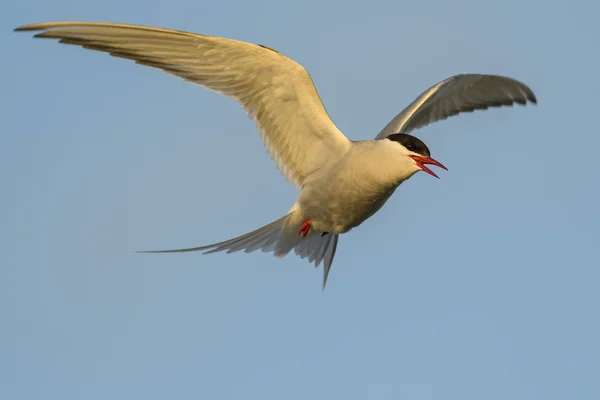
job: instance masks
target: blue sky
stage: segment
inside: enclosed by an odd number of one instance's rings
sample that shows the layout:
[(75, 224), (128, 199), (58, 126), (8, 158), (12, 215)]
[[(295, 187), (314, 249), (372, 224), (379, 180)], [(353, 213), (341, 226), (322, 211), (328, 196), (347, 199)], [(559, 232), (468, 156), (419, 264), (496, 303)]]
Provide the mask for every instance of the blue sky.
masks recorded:
[[(364, 399), (600, 399), (599, 242), (598, 127), (599, 9), (595, 2), (503, 1), (316, 1), (290, 2), (272, 1), (26, 0), (6, 4), (0, 17), (2, 47), (0, 165), (2, 228), (0, 232), (0, 397), (7, 399), (288, 399), (325, 398)], [(268, 158), (254, 126), (235, 102), (152, 69), (101, 54), (11, 32), (18, 25), (52, 20), (86, 20), (137, 23), (229, 37), (269, 45), (302, 63), (310, 72), (333, 122), (352, 139), (372, 138), (395, 115), (427, 87), (457, 72), (500, 73), (523, 81), (535, 91), (540, 104), (462, 115), (415, 132), (450, 170), (438, 180), (419, 173), (403, 186), (377, 215), (342, 238), (325, 292), (321, 291), (322, 271), (293, 256), (279, 260), (263, 253), (224, 255), (139, 255), (133, 250), (192, 246), (227, 239), (264, 225), (286, 213), (297, 195)]]

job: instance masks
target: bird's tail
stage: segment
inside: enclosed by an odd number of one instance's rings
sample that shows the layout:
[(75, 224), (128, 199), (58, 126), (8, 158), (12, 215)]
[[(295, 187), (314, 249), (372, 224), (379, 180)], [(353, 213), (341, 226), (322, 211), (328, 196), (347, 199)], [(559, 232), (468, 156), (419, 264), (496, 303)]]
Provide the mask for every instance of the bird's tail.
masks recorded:
[(293, 249), (296, 255), (302, 258), (306, 258), (317, 267), (323, 261), (324, 267), (323, 290), (325, 287), (327, 279), (336, 250), (339, 235), (330, 233), (324, 234), (310, 230), (306, 237), (299, 233), (304, 220), (292, 209), (287, 215), (260, 228), (241, 236), (221, 242), (209, 245), (190, 248), (167, 250), (141, 251), (139, 253), (173, 253), (202, 251), (206, 254), (224, 251), (227, 253), (231, 253), (243, 250), (248, 253), (258, 250), (265, 252), (273, 252), (275, 256), (280, 258), (285, 256)]

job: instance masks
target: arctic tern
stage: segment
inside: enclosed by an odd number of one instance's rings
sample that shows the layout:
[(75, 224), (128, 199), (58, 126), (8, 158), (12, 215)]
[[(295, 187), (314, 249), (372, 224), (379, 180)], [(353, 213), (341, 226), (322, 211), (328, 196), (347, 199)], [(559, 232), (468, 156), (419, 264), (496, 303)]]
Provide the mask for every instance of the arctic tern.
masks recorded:
[(250, 233), (225, 241), (204, 246), (183, 249), (146, 251), (152, 253), (203, 251), (207, 253), (263, 250), (281, 258), (293, 250), (299, 256), (318, 266), (324, 262), (323, 290), (326, 284), (340, 235), (358, 226), (381, 209), (400, 184), (420, 170), (437, 177), (427, 164), (447, 169), (432, 157), (428, 147), (409, 132), (463, 112), (537, 101), (533, 91), (522, 83), (504, 76), (476, 74), (459, 74), (435, 84), (420, 95), (391, 121), (373, 140), (350, 141), (335, 125), (327, 114), (309, 74), (303, 66), (274, 49), (241, 41), (174, 30), (127, 24), (88, 22), (49, 22), (18, 27), (15, 31), (42, 31), (34, 37), (57, 39), (61, 42), (107, 53), (113, 56), (132, 60), (139, 64), (157, 68), (188, 81), (237, 100), (255, 122), (265, 145), (283, 175), (301, 190), (297, 200), (286, 215)]

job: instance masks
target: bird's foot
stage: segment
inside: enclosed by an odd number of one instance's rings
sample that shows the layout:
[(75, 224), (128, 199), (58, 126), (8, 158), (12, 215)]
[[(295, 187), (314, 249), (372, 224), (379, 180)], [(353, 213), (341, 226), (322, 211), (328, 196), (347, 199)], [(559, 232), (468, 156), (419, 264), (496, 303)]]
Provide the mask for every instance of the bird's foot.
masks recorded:
[(299, 232), (299, 234), (300, 234), (305, 237), (308, 233), (311, 227), (311, 224), (312, 222), (310, 218), (307, 218), (303, 224)]

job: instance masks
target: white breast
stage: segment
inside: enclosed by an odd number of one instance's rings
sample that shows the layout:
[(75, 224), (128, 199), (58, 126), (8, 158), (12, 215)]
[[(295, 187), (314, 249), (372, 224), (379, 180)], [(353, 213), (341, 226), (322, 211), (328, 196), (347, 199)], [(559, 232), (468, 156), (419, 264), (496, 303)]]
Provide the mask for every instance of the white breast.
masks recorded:
[(311, 219), (313, 229), (324, 232), (344, 233), (364, 222), (382, 207), (399, 185), (417, 171), (412, 160), (401, 151), (402, 146), (388, 140), (355, 142), (351, 148), (342, 158), (307, 181), (297, 202), (305, 217)]

